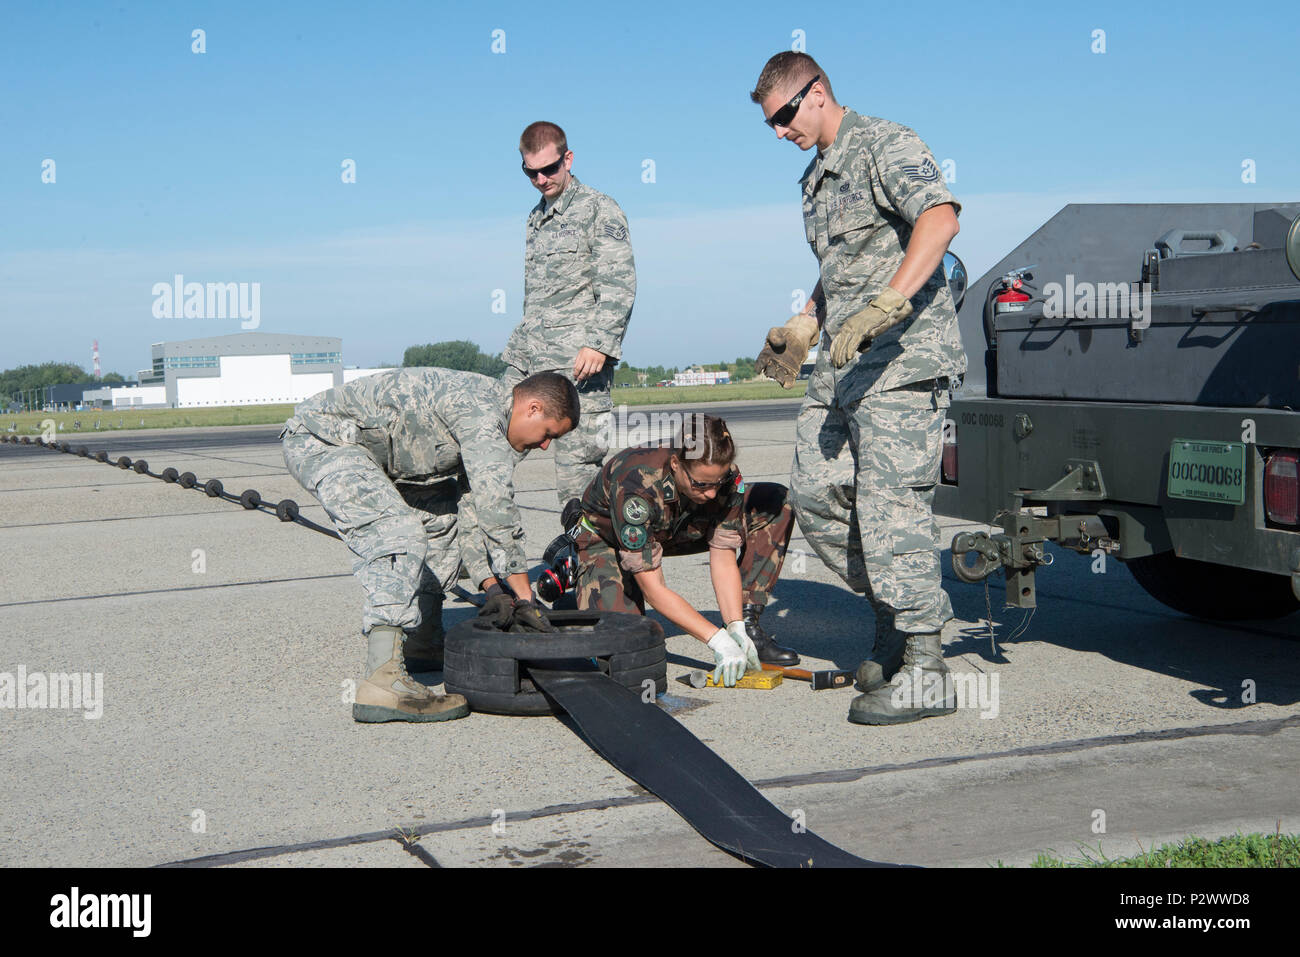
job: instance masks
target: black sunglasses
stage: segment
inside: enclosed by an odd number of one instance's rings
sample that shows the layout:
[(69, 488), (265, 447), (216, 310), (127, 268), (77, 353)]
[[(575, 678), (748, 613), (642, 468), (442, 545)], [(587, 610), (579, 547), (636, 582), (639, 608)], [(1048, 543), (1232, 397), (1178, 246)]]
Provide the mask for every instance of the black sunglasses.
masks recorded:
[(694, 491), (704, 491), (710, 489), (721, 489), (729, 485), (734, 483), (736, 474), (734, 469), (729, 470), (722, 478), (715, 482), (700, 482), (693, 479), (688, 471), (683, 464), (683, 470), (687, 477)]
[(787, 128), (797, 113), (801, 103), (813, 85), (820, 80), (820, 75), (817, 75), (804, 86), (788, 103), (764, 121), (773, 130), (777, 124)]
[(552, 177), (558, 173), (564, 162), (564, 152), (561, 152), (560, 158), (554, 162), (546, 166), (535, 169), (530, 168), (525, 164), (521, 162), (521, 169), (530, 180), (536, 179), (538, 175), (543, 175), (547, 177)]

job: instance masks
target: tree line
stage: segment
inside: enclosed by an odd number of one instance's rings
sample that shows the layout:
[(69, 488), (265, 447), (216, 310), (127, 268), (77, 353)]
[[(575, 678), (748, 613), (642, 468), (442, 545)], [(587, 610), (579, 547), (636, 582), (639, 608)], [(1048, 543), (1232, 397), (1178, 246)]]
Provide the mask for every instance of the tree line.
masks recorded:
[[(9, 399), (16, 393), (28, 390), (63, 384), (92, 384), (97, 382), (91, 374), (77, 364), (52, 362), (20, 366), (0, 372), (0, 398)], [(119, 373), (111, 372), (102, 376), (98, 383), (106, 385), (121, 384), (127, 381)]]
[[(402, 365), (406, 367), (434, 367), (475, 372), (495, 377), (500, 375), (506, 366), (500, 355), (485, 354), (478, 345), (467, 339), (412, 346), (405, 350)], [(671, 380), (682, 369), (657, 365), (641, 367), (620, 363), (615, 371), (614, 386), (654, 386), (658, 381)], [(751, 357), (738, 357), (734, 360), (699, 365), (703, 371), (728, 371), (733, 381), (752, 379), (755, 374), (755, 360)]]

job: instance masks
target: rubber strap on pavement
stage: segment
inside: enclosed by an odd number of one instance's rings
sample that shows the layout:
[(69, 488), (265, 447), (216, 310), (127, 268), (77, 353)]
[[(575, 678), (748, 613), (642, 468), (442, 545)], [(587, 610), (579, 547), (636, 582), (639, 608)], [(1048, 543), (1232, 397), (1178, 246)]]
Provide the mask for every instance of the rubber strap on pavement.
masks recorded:
[(898, 866), (865, 860), (834, 846), (809, 830), (794, 827), (792, 819), (766, 799), (754, 786), (670, 715), (657, 706), (648, 706), (637, 694), (609, 679), (592, 665), (592, 671), (557, 670), (529, 667), (534, 685), (569, 714), (595, 750), (620, 771), (659, 797), (711, 843), (752, 863), (773, 867), (887, 867)]

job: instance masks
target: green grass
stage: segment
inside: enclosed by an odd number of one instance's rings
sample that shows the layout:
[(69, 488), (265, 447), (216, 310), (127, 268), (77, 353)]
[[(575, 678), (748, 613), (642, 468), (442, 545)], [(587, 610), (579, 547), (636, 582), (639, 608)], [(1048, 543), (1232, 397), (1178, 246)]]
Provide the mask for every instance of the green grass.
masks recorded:
[(697, 386), (650, 388), (629, 387), (613, 389), (611, 394), (615, 405), (651, 405), (685, 403), (702, 403), (722, 401), (739, 401), (769, 399), (801, 399), (806, 392), (807, 381), (796, 382), (793, 388), (786, 390), (774, 382), (762, 381)]
[(1279, 833), (1273, 834), (1254, 833), (1246, 835), (1238, 834), (1212, 841), (1190, 836), (1176, 844), (1167, 844), (1128, 858), (1109, 859), (1097, 849), (1081, 846), (1079, 858), (1065, 858), (1041, 852), (1030, 866), (1040, 868), (1098, 867), (1119, 868), (1249, 868), (1300, 867), (1300, 835), (1283, 835)]
[[(283, 423), (292, 413), (294, 406), (290, 404), (270, 405), (191, 409), (95, 410), (76, 412), (35, 412), (0, 415), (0, 433), (7, 432), (12, 424), (17, 423), (17, 434), (36, 435), (41, 432), (43, 421), (53, 419), (61, 435), (135, 429), (159, 429), (198, 426), (233, 426)], [(74, 426), (79, 420), (81, 428)]]

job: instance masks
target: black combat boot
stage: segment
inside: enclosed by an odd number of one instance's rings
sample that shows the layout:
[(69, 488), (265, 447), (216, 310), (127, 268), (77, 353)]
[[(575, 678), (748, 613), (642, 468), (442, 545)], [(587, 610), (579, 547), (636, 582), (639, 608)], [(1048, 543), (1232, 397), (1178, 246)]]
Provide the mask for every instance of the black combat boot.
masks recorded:
[(746, 603), (743, 607), (743, 620), (746, 632), (755, 645), (760, 662), (790, 667), (798, 665), (801, 659), (794, 651), (778, 645), (764, 630), (758, 621), (764, 607)]

